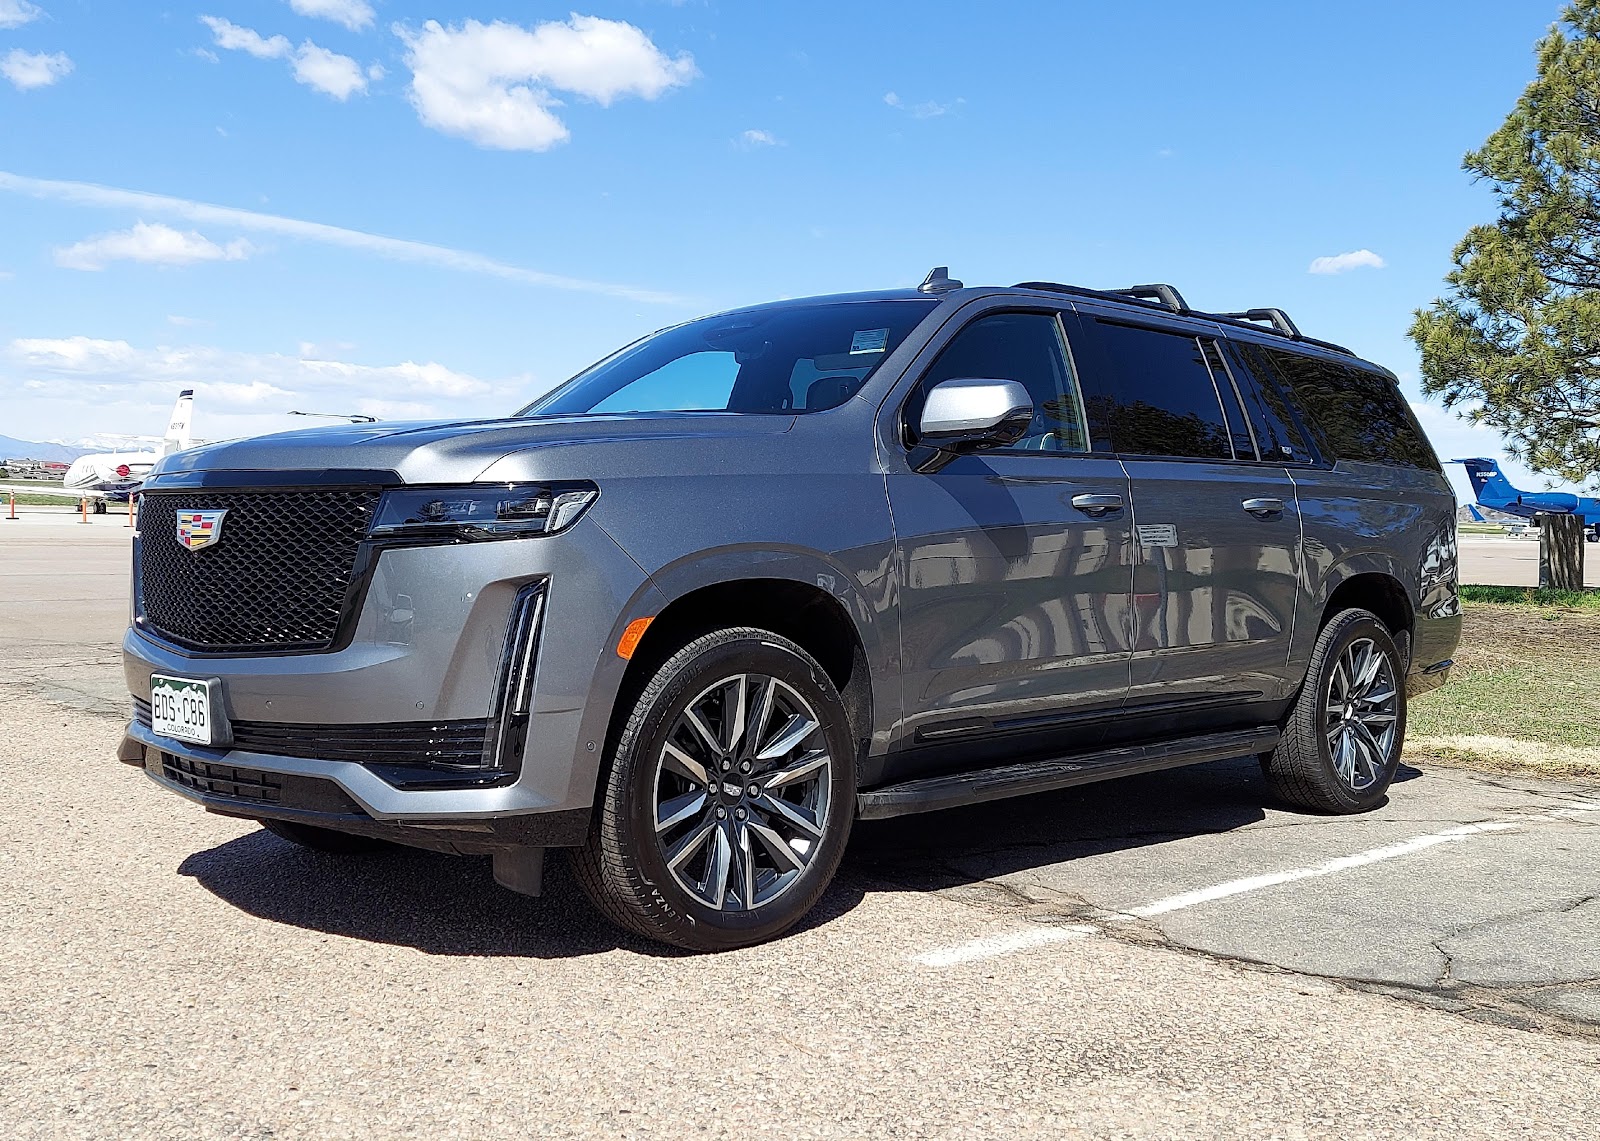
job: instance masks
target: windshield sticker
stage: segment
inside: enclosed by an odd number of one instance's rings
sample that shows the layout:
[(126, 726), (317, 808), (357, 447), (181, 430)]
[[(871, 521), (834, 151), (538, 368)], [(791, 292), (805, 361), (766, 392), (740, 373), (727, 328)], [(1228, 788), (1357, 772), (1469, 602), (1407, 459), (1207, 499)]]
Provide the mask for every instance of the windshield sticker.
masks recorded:
[(886, 328), (854, 331), (850, 351), (851, 355), (885, 352), (890, 330)]

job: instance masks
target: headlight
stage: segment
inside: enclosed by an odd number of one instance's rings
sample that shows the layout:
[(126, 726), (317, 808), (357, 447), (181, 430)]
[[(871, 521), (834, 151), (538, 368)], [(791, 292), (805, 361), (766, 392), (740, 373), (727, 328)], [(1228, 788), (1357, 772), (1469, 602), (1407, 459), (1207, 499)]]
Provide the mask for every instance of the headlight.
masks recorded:
[(374, 538), (420, 539), (446, 542), (506, 539), (552, 534), (571, 526), (598, 497), (598, 488), (586, 482), (534, 484), (492, 484), (426, 488), (403, 488), (384, 493), (369, 533)]

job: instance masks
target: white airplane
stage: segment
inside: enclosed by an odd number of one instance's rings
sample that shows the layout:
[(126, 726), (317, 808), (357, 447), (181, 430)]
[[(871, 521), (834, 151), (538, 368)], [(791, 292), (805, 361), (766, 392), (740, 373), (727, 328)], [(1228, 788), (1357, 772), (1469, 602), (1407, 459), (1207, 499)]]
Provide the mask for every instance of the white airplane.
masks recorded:
[(131, 440), (145, 440), (157, 445), (153, 450), (119, 451), (86, 455), (74, 460), (68, 468), (60, 486), (30, 482), (0, 483), (0, 493), (13, 492), (92, 500), (96, 513), (104, 513), (106, 500), (122, 501), (137, 489), (158, 460), (167, 455), (186, 449), (196, 442), (191, 437), (193, 390), (185, 390), (180, 393), (164, 436), (158, 440), (152, 437), (112, 437)]

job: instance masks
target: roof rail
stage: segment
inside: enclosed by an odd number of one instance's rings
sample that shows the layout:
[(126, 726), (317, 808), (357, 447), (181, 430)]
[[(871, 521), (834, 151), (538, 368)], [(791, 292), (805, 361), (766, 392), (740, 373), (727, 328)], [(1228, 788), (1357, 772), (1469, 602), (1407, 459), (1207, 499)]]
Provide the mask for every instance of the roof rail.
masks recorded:
[(1340, 345), (1304, 335), (1284, 310), (1277, 308), (1257, 308), (1235, 312), (1213, 313), (1190, 308), (1176, 288), (1163, 284), (1140, 285), (1123, 289), (1103, 290), (1048, 282), (1034, 281), (1019, 283), (1013, 287), (1082, 296), (1159, 308), (1196, 318), (1274, 334), (1350, 356), (1356, 355), (1352, 350)]

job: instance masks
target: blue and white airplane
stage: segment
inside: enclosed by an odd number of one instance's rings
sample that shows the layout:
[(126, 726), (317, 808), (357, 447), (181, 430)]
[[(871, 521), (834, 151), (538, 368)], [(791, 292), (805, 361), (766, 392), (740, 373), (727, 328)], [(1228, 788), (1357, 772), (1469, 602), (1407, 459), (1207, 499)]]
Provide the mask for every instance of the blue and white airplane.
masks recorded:
[(1513, 487), (1500, 470), (1496, 459), (1479, 457), (1452, 460), (1465, 466), (1479, 505), (1530, 519), (1538, 513), (1576, 514), (1583, 518), (1589, 542), (1600, 542), (1600, 498), (1567, 492), (1523, 492)]

